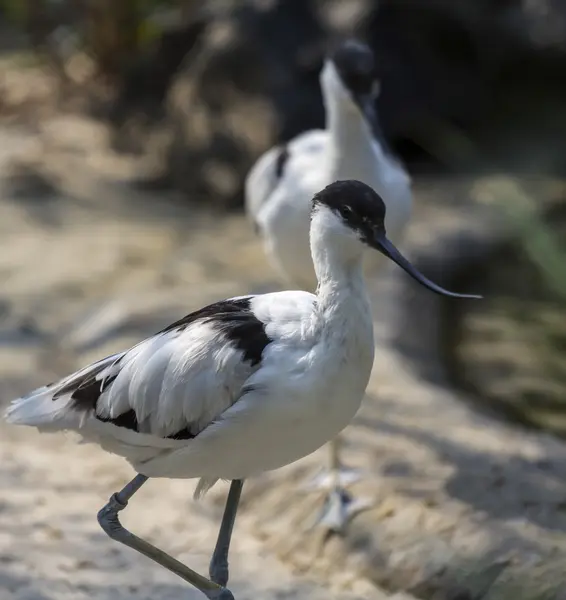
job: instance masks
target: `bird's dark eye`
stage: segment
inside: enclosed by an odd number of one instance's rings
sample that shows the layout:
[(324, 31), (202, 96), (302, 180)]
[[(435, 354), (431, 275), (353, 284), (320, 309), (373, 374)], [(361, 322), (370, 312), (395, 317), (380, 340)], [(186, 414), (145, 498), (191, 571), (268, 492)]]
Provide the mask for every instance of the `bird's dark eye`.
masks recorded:
[(350, 206), (343, 206), (341, 211), (343, 216), (345, 217), (350, 216), (354, 213), (353, 212)]

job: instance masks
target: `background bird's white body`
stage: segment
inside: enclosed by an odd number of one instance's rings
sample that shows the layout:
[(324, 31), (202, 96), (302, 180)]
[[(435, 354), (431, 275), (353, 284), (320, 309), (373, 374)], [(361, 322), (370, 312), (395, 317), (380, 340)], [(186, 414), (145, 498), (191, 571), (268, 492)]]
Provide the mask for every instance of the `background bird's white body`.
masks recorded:
[[(385, 226), (390, 238), (394, 243), (399, 243), (410, 218), (412, 202), (411, 180), (401, 163), (387, 151), (382, 141), (376, 139), (368, 123), (342, 83), (331, 61), (327, 61), (321, 75), (321, 83), (325, 105), (327, 125), (325, 130), (315, 130), (301, 134), (288, 143), (285, 149), (287, 155), (281, 174), (277, 174), (281, 148), (272, 148), (260, 158), (249, 173), (246, 183), (246, 211), (259, 227), (268, 257), (285, 278), (302, 289), (314, 290), (316, 281), (309, 248), (309, 218), (312, 196), (334, 180), (355, 179), (370, 185), (382, 197), (387, 209)], [(382, 263), (382, 257), (376, 253), (371, 253), (371, 265)]]

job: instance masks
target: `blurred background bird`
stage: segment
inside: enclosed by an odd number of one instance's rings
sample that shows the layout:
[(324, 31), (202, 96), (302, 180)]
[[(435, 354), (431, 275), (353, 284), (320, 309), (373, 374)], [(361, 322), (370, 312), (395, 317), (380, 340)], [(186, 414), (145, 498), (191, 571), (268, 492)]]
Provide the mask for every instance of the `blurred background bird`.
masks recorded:
[[(320, 80), (326, 116), (326, 128), (303, 133), (286, 143), (273, 148), (260, 157), (247, 176), (245, 190), (245, 209), (262, 240), (266, 254), (288, 283), (302, 289), (315, 291), (316, 277), (310, 256), (309, 233), (311, 198), (317, 190), (336, 180), (355, 179), (365, 182), (378, 192), (387, 207), (386, 228), (394, 243), (399, 243), (410, 218), (412, 205), (411, 180), (400, 161), (392, 152), (381, 131), (376, 106), (379, 86), (374, 55), (368, 46), (351, 38), (338, 45), (325, 61)], [(330, 443), (328, 472), (317, 475), (310, 487), (328, 489), (321, 516), (315, 521), (331, 530), (342, 531), (349, 520), (361, 507), (344, 488), (358, 478), (357, 472), (344, 466), (340, 456), (340, 439)], [(368, 258), (375, 268), (384, 266), (384, 258), (372, 253)]]

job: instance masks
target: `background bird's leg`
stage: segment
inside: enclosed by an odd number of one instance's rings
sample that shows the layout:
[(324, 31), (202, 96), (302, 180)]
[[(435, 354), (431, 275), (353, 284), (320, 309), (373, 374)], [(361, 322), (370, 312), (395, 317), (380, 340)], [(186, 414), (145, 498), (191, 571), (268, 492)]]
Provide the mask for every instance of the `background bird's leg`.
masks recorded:
[(342, 445), (342, 438), (338, 436), (328, 443), (328, 468), (324, 469), (316, 475), (308, 485), (308, 489), (316, 489), (335, 490), (344, 488), (360, 479), (360, 472), (356, 469), (344, 466), (340, 460)]
[(326, 489), (327, 491), (323, 506), (315, 521), (313, 526), (320, 526), (332, 533), (343, 533), (347, 525), (352, 518), (372, 506), (373, 502), (364, 498), (358, 499), (353, 497), (344, 487), (360, 479), (359, 471), (350, 468), (346, 468), (341, 464), (340, 455), (343, 440), (338, 436), (329, 443), (329, 462), (327, 472), (318, 475), (310, 487)]
[(340, 479), (341, 469), (340, 452), (342, 448), (342, 439), (338, 436), (329, 443), (329, 472), (331, 479), (331, 485), (334, 489), (342, 487)]
[(209, 567), (209, 574), (212, 581), (224, 587), (227, 584), (229, 575), (228, 564), (228, 556), (231, 538), (243, 485), (243, 480), (233, 480), (230, 487), (216, 544)]
[(133, 534), (122, 526), (117, 514), (126, 507), (130, 499), (148, 479), (146, 476), (139, 474), (119, 492), (113, 494), (109, 501), (98, 513), (99, 524), (109, 537), (141, 553), (174, 573), (201, 591), (211, 600), (234, 600), (232, 593), (228, 590), (204, 577), (149, 543)]
[(342, 466), (340, 458), (340, 454), (342, 447), (342, 439), (338, 436), (329, 443), (329, 467), (328, 476), (329, 490), (320, 517), (320, 524), (326, 526), (330, 531), (339, 532), (343, 530), (349, 519), (348, 509), (352, 499), (350, 495), (343, 486), (342, 481)]

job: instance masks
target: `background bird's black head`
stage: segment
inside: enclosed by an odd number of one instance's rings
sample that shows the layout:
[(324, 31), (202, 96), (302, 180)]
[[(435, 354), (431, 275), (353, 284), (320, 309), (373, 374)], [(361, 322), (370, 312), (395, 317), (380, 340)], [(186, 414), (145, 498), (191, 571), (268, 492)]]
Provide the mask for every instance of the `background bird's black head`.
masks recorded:
[(324, 206), (328, 208), (341, 218), (344, 224), (356, 232), (362, 241), (373, 239), (377, 231), (385, 232), (384, 222), (386, 209), (382, 198), (369, 186), (357, 180), (345, 180), (332, 183), (316, 194), (313, 199), (313, 210), (320, 206)]
[(373, 53), (368, 46), (356, 40), (346, 40), (331, 54), (330, 58), (334, 64), (339, 75), (344, 84), (354, 96), (361, 96), (371, 94), (377, 80), (376, 67)]

